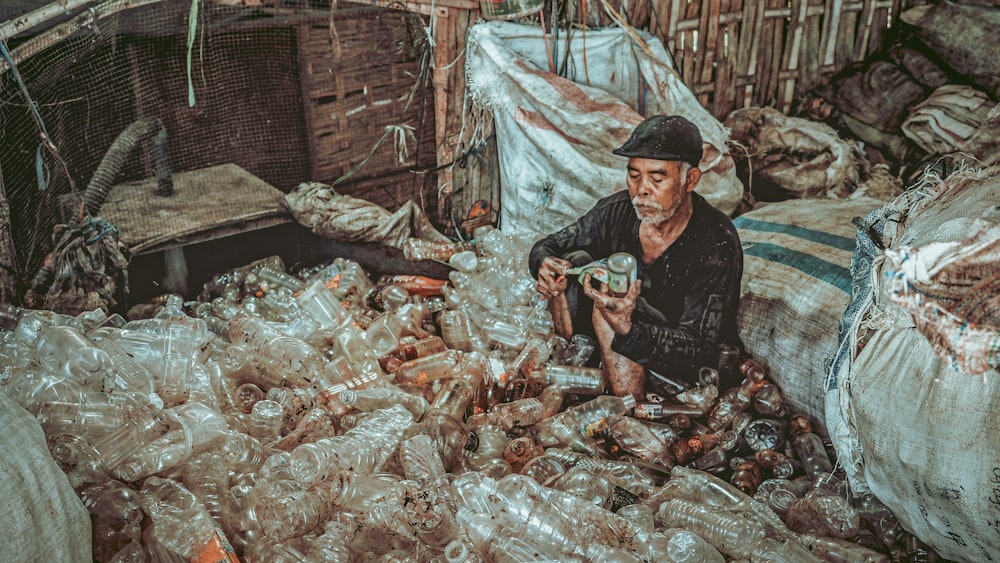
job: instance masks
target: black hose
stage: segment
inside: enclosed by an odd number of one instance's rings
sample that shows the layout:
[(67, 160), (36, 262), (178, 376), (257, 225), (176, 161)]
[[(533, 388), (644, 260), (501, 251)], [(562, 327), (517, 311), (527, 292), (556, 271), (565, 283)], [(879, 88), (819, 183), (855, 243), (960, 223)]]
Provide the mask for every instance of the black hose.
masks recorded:
[(102, 159), (84, 193), (84, 202), (86, 215), (96, 217), (130, 154), (139, 143), (152, 136), (155, 173), (158, 181), (157, 195), (170, 195), (173, 191), (165, 127), (158, 118), (143, 117), (136, 120), (120, 133)]

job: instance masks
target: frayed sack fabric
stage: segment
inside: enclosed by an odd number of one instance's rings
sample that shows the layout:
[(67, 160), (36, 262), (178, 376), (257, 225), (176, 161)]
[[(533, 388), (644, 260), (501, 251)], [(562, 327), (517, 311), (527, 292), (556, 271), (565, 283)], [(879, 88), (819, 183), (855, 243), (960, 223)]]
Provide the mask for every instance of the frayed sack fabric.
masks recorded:
[(945, 85), (937, 89), (925, 100), (915, 105), (901, 127), (902, 133), (927, 153), (945, 155), (967, 150), (969, 141), (979, 130), (988, 119), (990, 112), (997, 104), (991, 101), (986, 94), (972, 87), (963, 85)]
[(838, 354), (830, 372), (826, 411), (828, 431), (853, 489), (872, 492), (895, 513), (905, 527), (947, 559), (959, 561), (994, 561), (1000, 553), (1000, 444), (1000, 381), (997, 366), (1000, 343), (1000, 299), (996, 281), (1000, 272), (1000, 168), (962, 169), (942, 180), (928, 173), (923, 182), (867, 216), (857, 231), (856, 251), (852, 259), (853, 298), (841, 321)]
[(0, 391), (0, 424), (4, 430), (0, 435), (0, 496), (4, 501), (4, 516), (0, 520), (0, 561), (77, 562), (92, 563), (91, 521), (89, 513), (70, 485), (66, 476), (53, 460), (48, 448), (42, 428), (31, 414), (7, 396), (6, 392)]
[(849, 267), (854, 245), (852, 218), (867, 215), (883, 203), (868, 197), (848, 200), (814, 199), (792, 200), (765, 205), (738, 217), (734, 221), (744, 248), (744, 270), (738, 320), (741, 339), (750, 355), (766, 362), (771, 378), (780, 386), (791, 405), (823, 424), (826, 369), (837, 348), (837, 324), (851, 296)]
[(771, 107), (740, 109), (731, 113), (724, 122), (731, 130), (731, 139), (744, 147), (746, 158), (750, 160), (751, 188), (758, 182), (764, 182), (778, 187), (798, 197), (835, 196), (842, 197), (848, 195), (859, 180), (859, 162), (851, 143), (840, 138), (832, 127), (816, 121), (787, 116)]
[(408, 238), (414, 237), (439, 242), (449, 242), (448, 238), (435, 229), (421, 208), (412, 200), (408, 201), (393, 213), (374, 203), (351, 196), (339, 194), (329, 185), (317, 182), (304, 182), (285, 196), (285, 203), (298, 223), (320, 236), (340, 241), (378, 243), (401, 249)]

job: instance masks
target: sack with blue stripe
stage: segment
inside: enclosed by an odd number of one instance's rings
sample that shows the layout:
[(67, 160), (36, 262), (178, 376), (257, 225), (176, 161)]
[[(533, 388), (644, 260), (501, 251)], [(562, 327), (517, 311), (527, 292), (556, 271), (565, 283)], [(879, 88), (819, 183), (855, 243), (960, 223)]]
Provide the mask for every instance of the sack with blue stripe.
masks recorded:
[(825, 423), (824, 401), (827, 366), (837, 350), (838, 324), (850, 300), (851, 289), (850, 264), (855, 242), (852, 218), (863, 217), (884, 203), (880, 201), (864, 197), (850, 200), (816, 199), (799, 199), (768, 204), (737, 217), (734, 221), (742, 241), (745, 261), (739, 312), (740, 335), (748, 352), (768, 365), (771, 379), (780, 386), (791, 406), (809, 416), (821, 429)]

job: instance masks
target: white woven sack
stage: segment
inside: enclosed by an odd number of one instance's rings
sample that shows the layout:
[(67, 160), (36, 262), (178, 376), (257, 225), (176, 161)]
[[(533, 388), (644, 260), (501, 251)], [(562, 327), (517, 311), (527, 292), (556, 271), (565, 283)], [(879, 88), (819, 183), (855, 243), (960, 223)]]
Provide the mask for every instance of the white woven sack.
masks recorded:
[[(624, 142), (645, 114), (682, 114), (699, 127), (707, 150), (700, 164), (703, 174), (697, 191), (722, 211), (732, 214), (742, 197), (743, 189), (725, 145), (729, 135), (720, 123), (706, 110), (667, 64), (669, 57), (659, 42), (649, 34), (644, 37), (648, 52), (621, 29), (590, 30), (586, 35), (586, 59), (583, 33), (576, 32), (569, 45), (568, 78), (548, 72), (548, 59), (540, 28), (490, 20), (471, 27), (467, 38), (466, 68), (469, 91), (476, 108), (490, 110), (497, 138), (501, 183), (501, 230), (538, 237), (551, 233), (578, 218), (600, 198), (625, 188), (625, 159), (610, 152)], [(564, 38), (553, 46), (560, 61), (567, 57)]]
[(824, 420), (824, 402), (827, 363), (837, 349), (837, 325), (850, 298), (851, 287), (849, 267), (854, 245), (854, 227), (851, 220), (881, 206), (881, 202), (867, 197), (848, 200), (816, 199), (791, 200), (769, 204), (737, 217), (734, 221), (744, 247), (744, 267), (739, 314), (740, 335), (748, 352), (767, 363), (771, 377), (780, 387), (791, 405), (808, 415), (822, 427)]
[[(948, 241), (962, 241), (980, 231), (967, 229), (984, 221), (997, 222), (995, 202), (1000, 198), (1000, 173), (991, 178), (972, 171), (956, 173), (945, 182), (929, 183), (903, 194), (871, 217), (872, 235), (888, 247), (857, 272), (871, 281), (870, 287), (855, 293), (860, 307), (851, 304), (854, 316), (842, 341), (843, 362), (839, 356), (832, 373), (837, 385), (827, 396), (827, 423), (838, 457), (855, 491), (871, 491), (893, 511), (907, 529), (948, 559), (959, 561), (987, 561), (1000, 559), (1000, 375), (994, 368), (970, 376), (958, 370), (964, 367), (989, 365), (989, 360), (961, 356), (978, 347), (970, 346), (942, 354), (942, 341), (937, 341), (937, 351), (926, 336), (928, 319), (914, 320), (914, 303), (899, 299), (900, 277), (909, 275), (924, 282), (920, 289), (928, 299), (955, 294), (955, 287), (930, 287), (925, 276), (944, 265), (931, 263), (924, 273), (896, 259), (910, 249), (939, 249)], [(974, 267), (988, 276), (1000, 270), (1000, 262), (992, 270), (977, 262)], [(942, 260), (963, 260), (961, 253), (938, 253)], [(967, 291), (974, 290), (975, 285), (962, 280)], [(970, 244), (971, 256), (976, 256), (976, 246)]]
[(92, 563), (91, 519), (87, 510), (72, 489), (66, 477), (53, 460), (46, 445), (45, 437), (41, 427), (30, 413), (13, 401), (4, 393), (0, 391), (0, 428), (5, 429), (0, 435), (0, 498), (3, 502), (4, 516), (0, 520), (0, 561), (79, 562)]

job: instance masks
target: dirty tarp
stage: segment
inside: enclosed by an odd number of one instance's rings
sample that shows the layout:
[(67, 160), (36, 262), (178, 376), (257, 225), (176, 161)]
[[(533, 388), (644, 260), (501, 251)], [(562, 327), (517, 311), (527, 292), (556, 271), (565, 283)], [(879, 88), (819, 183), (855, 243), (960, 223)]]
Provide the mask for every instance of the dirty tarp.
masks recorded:
[(669, 56), (653, 36), (642, 36), (650, 51), (637, 44), (620, 28), (587, 31), (585, 57), (583, 33), (574, 32), (568, 54), (564, 37), (550, 43), (556, 68), (566, 65), (565, 77), (549, 72), (549, 60), (540, 28), (496, 21), (478, 24), (469, 30), (466, 68), (470, 93), (477, 108), (491, 110), (496, 132), (501, 171), (502, 230), (540, 236), (567, 225), (588, 210), (596, 200), (624, 188), (626, 159), (610, 153), (624, 142), (645, 114), (682, 114), (698, 126), (707, 145), (701, 167), (704, 172), (697, 192), (726, 213), (732, 213), (742, 198), (743, 189), (726, 148), (727, 133), (720, 123), (704, 109), (667, 63)]
[(319, 236), (347, 242), (374, 242), (401, 249), (407, 238), (413, 237), (444, 242), (449, 240), (432, 225), (423, 210), (411, 199), (393, 213), (369, 201), (338, 193), (329, 185), (317, 182), (304, 182), (285, 196), (285, 202), (294, 218), (301, 224)]
[(806, 197), (824, 195), (847, 196), (859, 179), (857, 157), (851, 143), (840, 138), (832, 127), (818, 122), (787, 116), (772, 108), (761, 107), (738, 110), (730, 114), (725, 123), (731, 130), (731, 138), (743, 146), (750, 161), (753, 180), (771, 183), (797, 197)]

